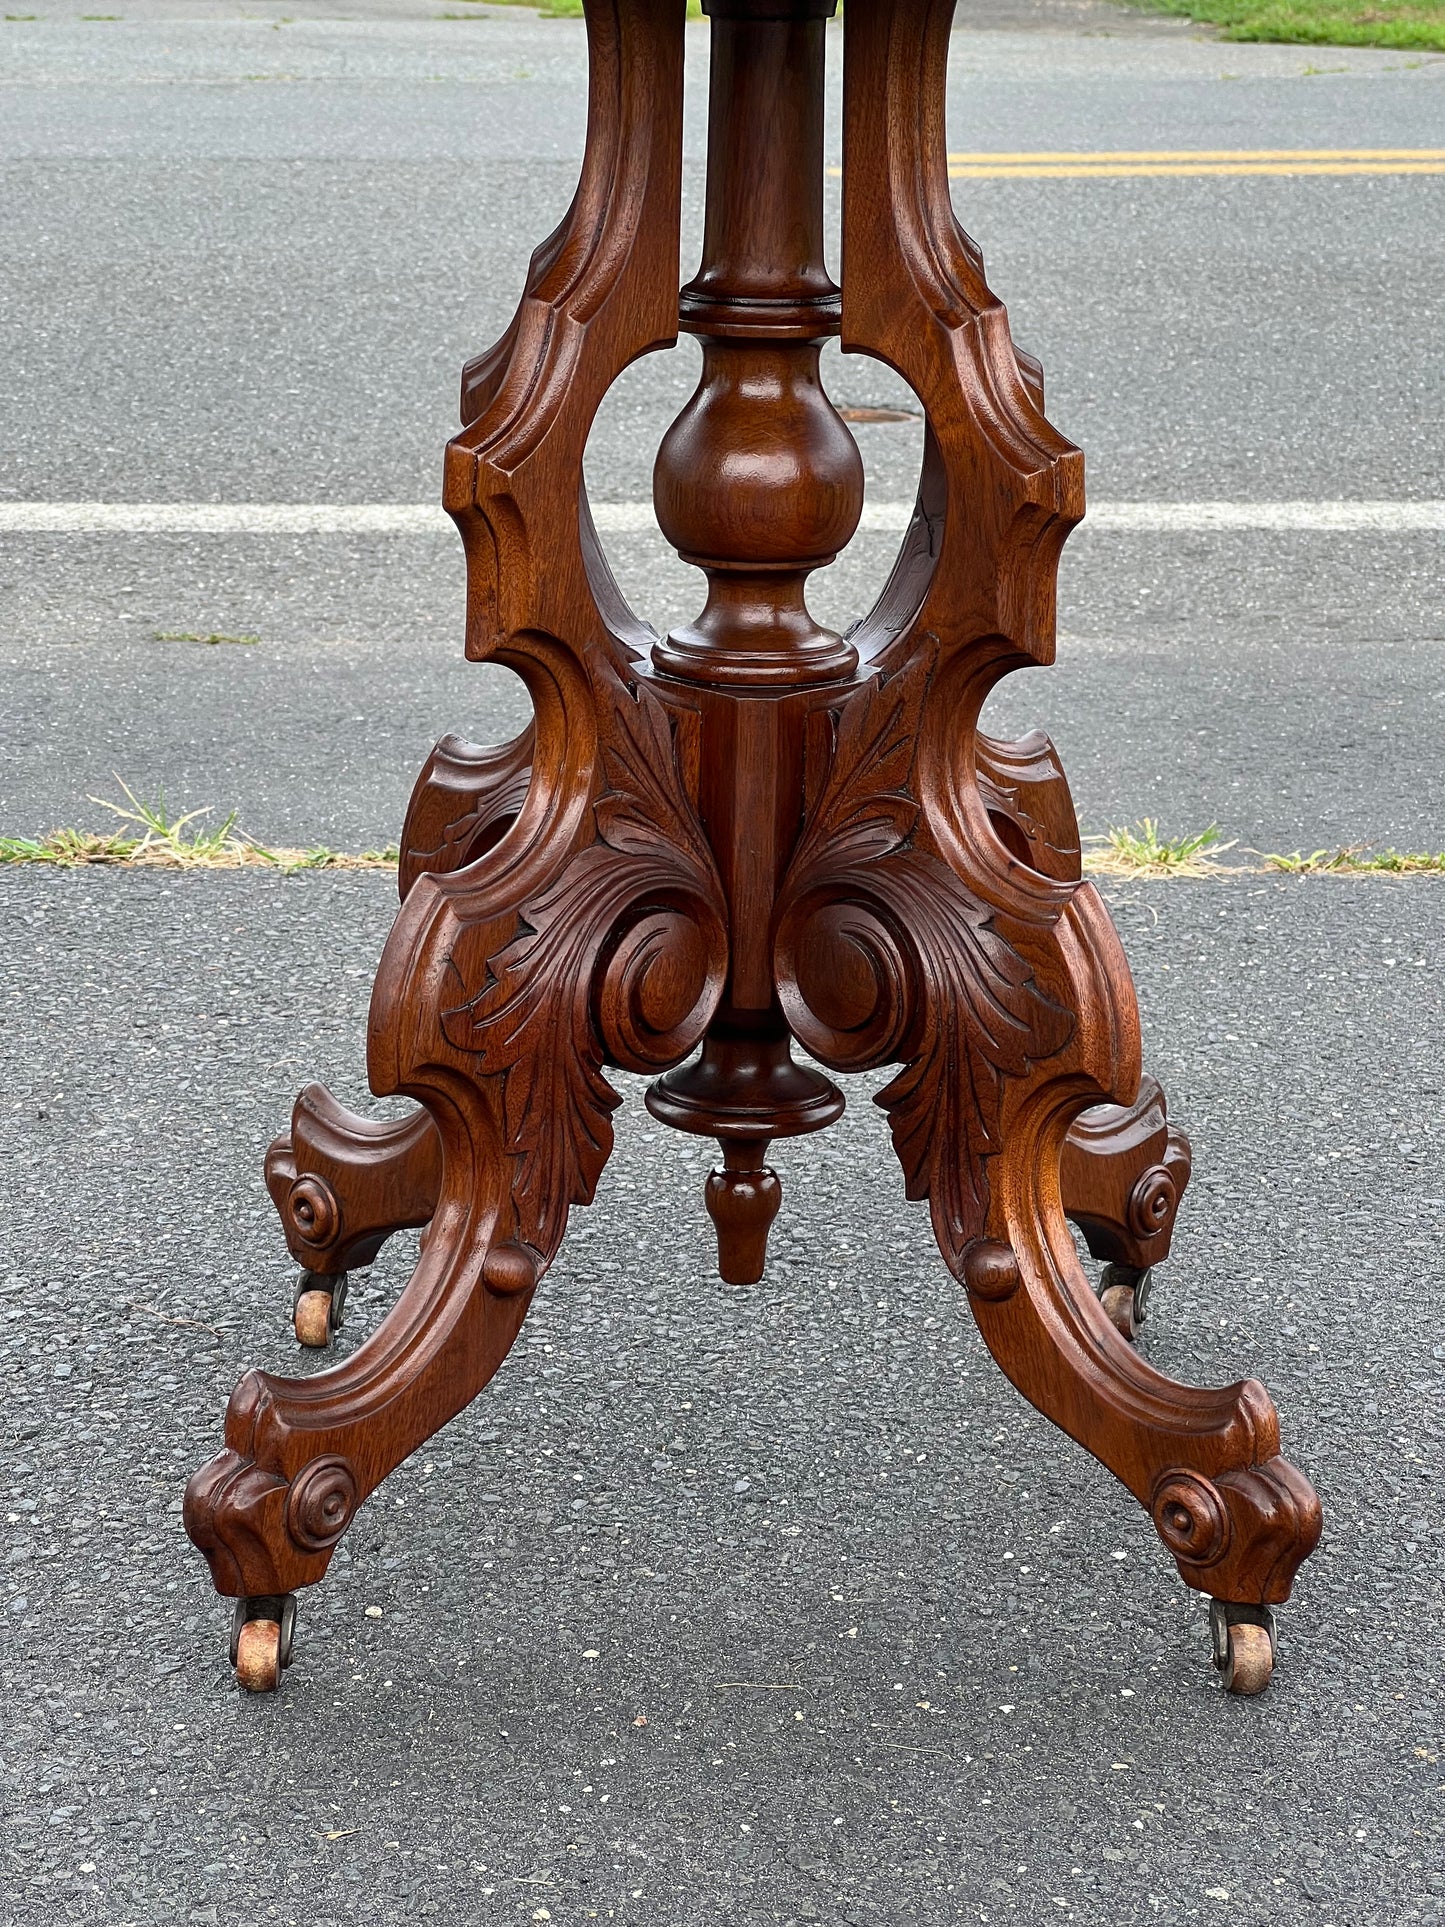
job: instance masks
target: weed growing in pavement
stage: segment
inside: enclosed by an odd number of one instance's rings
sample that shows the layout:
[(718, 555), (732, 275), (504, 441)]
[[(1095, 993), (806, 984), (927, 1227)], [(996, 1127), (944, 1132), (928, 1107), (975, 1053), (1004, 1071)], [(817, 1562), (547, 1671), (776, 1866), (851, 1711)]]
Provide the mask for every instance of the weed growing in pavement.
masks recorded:
[(1086, 853), (1083, 867), (1093, 874), (1134, 877), (1195, 877), (1230, 873), (1230, 866), (1220, 865), (1216, 857), (1235, 847), (1234, 842), (1220, 844), (1217, 824), (1195, 834), (1169, 838), (1161, 836), (1155, 819), (1145, 818), (1136, 830), (1112, 828), (1102, 837), (1089, 837), (1083, 841), (1104, 846)]
[[(1142, 11), (1180, 15), (1219, 27), (1227, 40), (1374, 46), (1391, 48), (1445, 50), (1445, 0), (1394, 0), (1382, 6), (1375, 0), (1127, 0)], [(1306, 68), (1307, 73), (1335, 72), (1339, 69)]]
[(1380, 852), (1370, 852), (1366, 846), (1352, 846), (1332, 851), (1323, 848), (1307, 855), (1297, 851), (1291, 854), (1265, 853), (1264, 860), (1268, 868), (1293, 874), (1346, 874), (1445, 875), (1445, 853), (1403, 853), (1390, 849)]
[(321, 846), (306, 848), (270, 848), (237, 828), (237, 813), (233, 810), (218, 827), (196, 828), (199, 819), (210, 814), (209, 806), (171, 817), (162, 792), (154, 803), (142, 800), (117, 776), (129, 806), (94, 797), (88, 799), (114, 814), (127, 827), (106, 834), (59, 828), (40, 838), (0, 837), (0, 865), (37, 864), (56, 866), (111, 865), (197, 869), (268, 867), (286, 874), (315, 869), (395, 869), (400, 856), (396, 846), (350, 855)]
[(153, 637), (157, 641), (194, 643), (209, 646), (229, 645), (256, 646), (261, 642), (259, 636), (245, 633), (233, 634), (221, 632), (202, 633), (198, 632), (172, 632), (152, 631)]
[[(0, 866), (33, 864), (67, 868), (93, 865), (198, 869), (265, 867), (288, 875), (311, 870), (395, 869), (400, 859), (396, 845), (352, 854), (321, 846), (272, 848), (238, 828), (234, 810), (218, 826), (198, 827), (209, 807), (172, 816), (161, 792), (153, 803), (141, 799), (117, 776), (126, 804), (90, 798), (119, 819), (122, 826), (108, 833), (62, 828), (38, 838), (0, 836)], [(1238, 875), (1257, 866), (1220, 864), (1216, 859), (1236, 845), (1219, 841), (1218, 826), (1174, 838), (1161, 836), (1156, 820), (1147, 818), (1134, 830), (1115, 828), (1084, 843), (1104, 846), (1087, 852), (1083, 867), (1089, 874), (1128, 879), (1189, 878)], [(1445, 853), (1371, 852), (1365, 845), (1340, 849), (1262, 854), (1263, 869), (1298, 875), (1445, 875)]]

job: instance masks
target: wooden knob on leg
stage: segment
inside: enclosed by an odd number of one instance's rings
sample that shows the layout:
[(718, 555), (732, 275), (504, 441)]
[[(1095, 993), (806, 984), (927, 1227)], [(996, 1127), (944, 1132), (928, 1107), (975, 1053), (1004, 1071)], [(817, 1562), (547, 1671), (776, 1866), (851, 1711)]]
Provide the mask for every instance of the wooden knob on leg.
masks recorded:
[(761, 1281), (765, 1265), (768, 1234), (780, 1208), (782, 1192), (777, 1174), (763, 1162), (769, 1139), (723, 1140), (724, 1166), (711, 1172), (706, 1182), (705, 1201), (717, 1231), (720, 1277), (731, 1285), (751, 1285)]

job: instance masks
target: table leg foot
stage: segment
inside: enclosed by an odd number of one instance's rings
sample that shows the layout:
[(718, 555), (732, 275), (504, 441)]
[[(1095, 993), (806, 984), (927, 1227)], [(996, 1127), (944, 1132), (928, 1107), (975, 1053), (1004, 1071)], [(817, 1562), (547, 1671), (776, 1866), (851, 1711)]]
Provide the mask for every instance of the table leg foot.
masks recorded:
[(1191, 1175), (1192, 1156), (1187, 1136), (1168, 1121), (1164, 1092), (1153, 1078), (1143, 1077), (1134, 1104), (1093, 1106), (1076, 1119), (1066, 1138), (1059, 1170), (1064, 1210), (1082, 1232), (1092, 1257), (1106, 1261), (1099, 1283), (1099, 1298), (1116, 1329), (1133, 1342), (1145, 1320), (1153, 1268), (1168, 1258), (1179, 1208)]
[(399, 1120), (372, 1120), (348, 1110), (322, 1085), (305, 1086), (295, 1101), (290, 1133), (274, 1141), (265, 1156), (265, 1178), (293, 1256), (315, 1279), (318, 1292), (330, 1289), (324, 1281), (371, 1263), (387, 1239), (401, 1229), (426, 1225), (435, 1210), (441, 1175), (441, 1144), (431, 1115), (422, 1108)]

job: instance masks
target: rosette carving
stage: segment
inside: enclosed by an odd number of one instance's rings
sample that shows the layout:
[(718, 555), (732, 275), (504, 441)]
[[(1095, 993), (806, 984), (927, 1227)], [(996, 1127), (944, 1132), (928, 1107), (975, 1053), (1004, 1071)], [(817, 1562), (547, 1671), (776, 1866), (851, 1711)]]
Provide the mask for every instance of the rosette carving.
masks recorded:
[(959, 1277), (968, 1245), (984, 1233), (988, 1207), (987, 1158), (1002, 1148), (999, 1130), (1003, 1081), (1060, 1052), (1073, 1035), (1074, 1017), (1042, 992), (1027, 962), (997, 927), (992, 910), (943, 859), (917, 839), (921, 812), (912, 788), (922, 707), (929, 687), (934, 651), (925, 645), (904, 670), (870, 679), (836, 710), (830, 770), (781, 889), (775, 948), (776, 988), (790, 1026), (803, 1045), (832, 1068), (854, 1070), (901, 1059), (904, 1067), (874, 1101), (886, 1110), (910, 1199), (928, 1199), (943, 1258)]
[(331, 1186), (322, 1178), (312, 1175), (297, 1177), (288, 1190), (284, 1211), (297, 1240), (309, 1246), (322, 1247), (332, 1242), (341, 1230), (341, 1210)]
[(1178, 1187), (1171, 1172), (1164, 1165), (1154, 1165), (1144, 1172), (1136, 1183), (1129, 1197), (1128, 1216), (1130, 1228), (1141, 1239), (1152, 1238), (1172, 1225), (1179, 1201)]
[(1161, 1540), (1176, 1557), (1201, 1566), (1212, 1564), (1224, 1554), (1230, 1541), (1230, 1518), (1218, 1489), (1211, 1481), (1184, 1468), (1167, 1471), (1156, 1485), (1151, 1502), (1151, 1516)]
[(339, 1455), (329, 1455), (312, 1461), (299, 1472), (291, 1484), (286, 1503), (286, 1528), (294, 1542), (306, 1552), (321, 1552), (333, 1547), (342, 1537), (361, 1500), (357, 1478), (349, 1460)]

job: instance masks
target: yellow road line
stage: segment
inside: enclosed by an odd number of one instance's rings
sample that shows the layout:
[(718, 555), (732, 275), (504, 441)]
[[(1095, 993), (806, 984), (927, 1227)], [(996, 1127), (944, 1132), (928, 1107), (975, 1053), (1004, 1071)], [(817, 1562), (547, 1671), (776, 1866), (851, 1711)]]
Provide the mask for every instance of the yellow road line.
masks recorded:
[[(1276, 176), (1445, 175), (1445, 148), (1362, 148), (1356, 149), (1154, 150), (1049, 150), (1010, 152), (955, 152), (947, 155), (951, 179), (1182, 177), (1248, 175)], [(839, 176), (842, 168), (833, 166), (828, 173)]]
[(1373, 148), (1363, 149), (1162, 150), (983, 152), (954, 152), (947, 157), (950, 164), (985, 164), (993, 166), (1041, 163), (1098, 164), (1102, 163), (1312, 161), (1445, 161), (1445, 147), (1416, 149)]
[(1445, 175), (1445, 160), (1428, 162), (1398, 162), (1280, 163), (1275, 162), (1122, 164), (1100, 166), (1058, 165), (1047, 164), (1018, 166), (957, 165), (948, 167), (949, 179), (995, 179), (1084, 178), (1105, 179), (1166, 177), (1276, 176), (1280, 177)]

